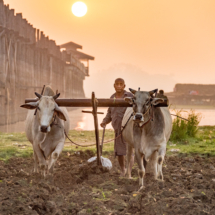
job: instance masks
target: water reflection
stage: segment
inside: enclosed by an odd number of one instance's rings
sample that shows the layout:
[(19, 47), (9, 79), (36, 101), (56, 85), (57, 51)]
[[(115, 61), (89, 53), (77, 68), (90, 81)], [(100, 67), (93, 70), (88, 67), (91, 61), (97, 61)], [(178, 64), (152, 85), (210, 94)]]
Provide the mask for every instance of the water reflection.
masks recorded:
[[(81, 130), (94, 130), (94, 124), (93, 115), (88, 113), (83, 113), (80, 111), (84, 110), (82, 109), (91, 111), (93, 109), (89, 108), (79, 108), (75, 109), (71, 110), (73, 111), (69, 111), (70, 123), (70, 129)], [(202, 118), (200, 122), (200, 125), (215, 125), (215, 109), (197, 109), (196, 112), (202, 114)], [(6, 126), (0, 126), (0, 132), (23, 132), (25, 128), (24, 129), (25, 122), (19, 122), (14, 124)], [(100, 124), (105, 116), (107, 112), (107, 108), (98, 108), (99, 113), (100, 112), (104, 112), (104, 114), (98, 114), (98, 117), (99, 129), (101, 129)], [(108, 124), (106, 128), (108, 129), (112, 129), (111, 123), (109, 124)], [(189, 111), (189, 109), (184, 109), (182, 110), (190, 112)], [(176, 113), (172, 110), (170, 111), (174, 114)], [(186, 115), (186, 112), (185, 112), (181, 115)]]
[[(70, 112), (69, 111), (70, 123), (70, 127), (71, 129), (80, 130), (94, 130), (94, 124), (93, 115), (89, 113), (82, 113), (83, 108), (79, 108), (81, 109), (76, 109)], [(105, 116), (107, 112), (107, 108), (98, 108), (97, 112), (102, 112), (105, 114), (98, 114), (98, 119), (99, 129), (103, 129), (100, 126), (100, 124)], [(106, 126), (107, 129), (112, 129), (111, 123)], [(90, 108), (84, 108), (84, 110), (91, 111), (93, 110)]]

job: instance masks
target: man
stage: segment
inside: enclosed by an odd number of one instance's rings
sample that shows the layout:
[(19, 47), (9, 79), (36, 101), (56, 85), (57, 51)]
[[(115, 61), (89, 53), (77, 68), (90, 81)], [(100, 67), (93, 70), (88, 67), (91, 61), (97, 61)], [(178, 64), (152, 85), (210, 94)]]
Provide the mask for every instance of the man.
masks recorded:
[[(127, 144), (123, 141), (122, 134), (120, 137), (116, 138), (116, 137), (120, 135), (121, 131), (121, 126), (123, 117), (126, 110), (126, 107), (109, 107), (107, 113), (106, 117), (105, 117), (100, 125), (104, 128), (107, 124), (111, 122), (115, 132), (115, 140), (114, 146), (115, 156), (118, 156), (118, 160), (121, 170), (121, 176), (125, 176), (126, 171), (125, 166), (126, 145)], [(128, 92), (124, 90), (126, 85), (125, 84), (124, 80), (122, 78), (118, 78), (115, 80), (114, 87), (116, 92), (110, 97), (116, 99), (128, 97), (133, 97), (133, 94)], [(130, 163), (131, 167), (132, 167), (134, 160), (134, 159), (133, 155)]]
[(161, 98), (168, 99), (167, 96), (164, 95), (164, 90), (159, 90), (159, 94), (158, 92), (156, 97), (158, 98)]

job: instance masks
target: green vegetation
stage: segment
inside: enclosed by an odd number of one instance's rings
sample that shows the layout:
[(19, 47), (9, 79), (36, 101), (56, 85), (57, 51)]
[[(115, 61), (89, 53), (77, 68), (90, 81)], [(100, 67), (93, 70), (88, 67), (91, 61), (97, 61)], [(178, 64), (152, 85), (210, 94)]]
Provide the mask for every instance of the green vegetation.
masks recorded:
[[(175, 139), (172, 137), (167, 146), (167, 154), (185, 154), (189, 155), (194, 154), (198, 154), (202, 156), (215, 156), (215, 126), (202, 126), (198, 127), (196, 126), (198, 121), (195, 113), (191, 114), (187, 117), (191, 116), (190, 124), (187, 123), (183, 124), (182, 120), (180, 125), (180, 129), (176, 132), (174, 127), (173, 131), (173, 135), (180, 134), (183, 138)], [(0, 160), (7, 161), (12, 157), (33, 157), (33, 151), (31, 143), (27, 139), (25, 133), (0, 133)], [(95, 143), (95, 131), (77, 131), (73, 130), (69, 132), (69, 137), (75, 142), (80, 143), (86, 145)], [(64, 151), (68, 153), (73, 153), (76, 151), (80, 151), (91, 150), (96, 153), (96, 146), (84, 147), (78, 147), (66, 140)], [(104, 144), (103, 151), (103, 156), (108, 156), (113, 153), (114, 148), (113, 145), (113, 140), (109, 143)], [(109, 140), (114, 138), (114, 134), (113, 130), (106, 130), (105, 135), (105, 141)], [(100, 130), (100, 139), (102, 135), (102, 130)], [(176, 126), (178, 122), (174, 122), (174, 126)], [(106, 192), (105, 195), (107, 197)]]
[(19, 157), (28, 157), (33, 155), (33, 151), (31, 143), (27, 140), (25, 133), (0, 133), (0, 160), (2, 160), (6, 161), (12, 157), (14, 156)]
[(195, 137), (191, 137), (187, 136), (187, 138), (179, 141), (169, 141), (169, 143), (167, 147), (167, 154), (178, 153), (194, 154), (198, 154), (201, 156), (215, 156), (215, 126), (199, 126), (196, 134)]
[(189, 112), (186, 111), (188, 115), (187, 118), (188, 121), (185, 120), (181, 118), (180, 117), (182, 117), (182, 112), (185, 112), (182, 110), (178, 110), (180, 111), (175, 111), (176, 115), (179, 116), (179, 117), (176, 117), (173, 121), (173, 125), (172, 132), (170, 140), (173, 141), (183, 141), (188, 138), (191, 137), (195, 137), (198, 131), (198, 126), (201, 119), (201, 114), (197, 113), (196, 114), (194, 110), (190, 110)]
[[(202, 156), (215, 156), (215, 126), (198, 126), (199, 123), (201, 119), (201, 114), (197, 113), (194, 112), (196, 111), (190, 110), (191, 111), (187, 111), (187, 117), (185, 118), (189, 120), (187, 121), (177, 117), (173, 120), (173, 126), (172, 133), (170, 139), (170, 141), (167, 147), (167, 154), (173, 153), (178, 152), (176, 153), (197, 154), (198, 154)], [(178, 111), (175, 111), (177, 116), (182, 116), (182, 112), (185, 112), (182, 110)]]
[[(72, 130), (69, 132), (69, 136), (72, 141), (79, 144), (84, 145), (90, 145), (95, 144), (95, 131), (80, 131)], [(87, 150), (91, 150), (96, 153), (96, 145), (88, 147), (82, 147), (76, 146), (73, 144), (67, 139), (65, 144), (64, 151), (72, 152), (81, 150), (83, 151)], [(109, 142), (111, 143), (105, 143), (103, 147), (103, 155), (104, 155), (110, 152), (113, 152), (113, 145), (114, 141)], [(111, 140), (114, 138), (114, 134), (113, 130), (109, 129), (108, 128), (105, 132), (105, 137), (104, 142), (110, 140)], [(103, 131), (101, 130), (99, 130), (99, 135), (101, 141)]]
[[(32, 144), (28, 141), (24, 132), (20, 133), (1, 133), (0, 131), (0, 160), (6, 161), (12, 157), (28, 157), (33, 156), (33, 153)], [(94, 144), (95, 142), (95, 132), (93, 131), (81, 131), (71, 130), (69, 133), (69, 137), (75, 142), (79, 144), (88, 145)], [(91, 150), (96, 153), (96, 146), (84, 147), (80, 147), (73, 144), (67, 139), (63, 150), (69, 153), (73, 153), (76, 151), (80, 151)], [(113, 141), (109, 143), (104, 144), (103, 151), (103, 156), (113, 152)], [(104, 141), (106, 141), (114, 138), (114, 135), (113, 130), (107, 129), (105, 132), (105, 137)], [(100, 130), (100, 139), (102, 136), (102, 130)]]

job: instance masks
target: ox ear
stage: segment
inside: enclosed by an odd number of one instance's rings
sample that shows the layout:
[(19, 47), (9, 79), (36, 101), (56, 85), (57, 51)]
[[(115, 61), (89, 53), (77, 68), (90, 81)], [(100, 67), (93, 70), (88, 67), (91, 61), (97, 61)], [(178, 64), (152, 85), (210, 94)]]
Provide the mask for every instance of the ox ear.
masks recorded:
[(28, 109), (36, 109), (38, 106), (38, 102), (29, 102), (31, 103), (27, 103), (20, 106), (20, 107)]
[(163, 103), (165, 101), (161, 98), (153, 98), (151, 104), (154, 105), (158, 105), (159, 103)]
[(133, 104), (133, 98), (131, 97), (125, 97), (124, 100), (130, 104)]
[(66, 121), (66, 118), (64, 114), (57, 104), (55, 104), (55, 111), (58, 117), (63, 120)]

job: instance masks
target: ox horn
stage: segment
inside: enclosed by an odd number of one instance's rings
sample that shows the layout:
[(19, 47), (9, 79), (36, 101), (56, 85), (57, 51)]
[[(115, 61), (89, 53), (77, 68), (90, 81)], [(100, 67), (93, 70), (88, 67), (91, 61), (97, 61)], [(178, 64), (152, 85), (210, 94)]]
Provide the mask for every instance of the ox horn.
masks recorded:
[(40, 93), (35, 92), (35, 94), (39, 99), (43, 96), (39, 94)]
[(157, 93), (158, 89), (153, 89), (155, 90), (149, 91), (150, 96), (151, 96), (155, 93)]
[(60, 96), (60, 93), (59, 93), (54, 96), (53, 97), (54, 101), (55, 100)]
[(130, 92), (133, 94), (137, 93), (136, 92), (136, 90), (129, 88)]

